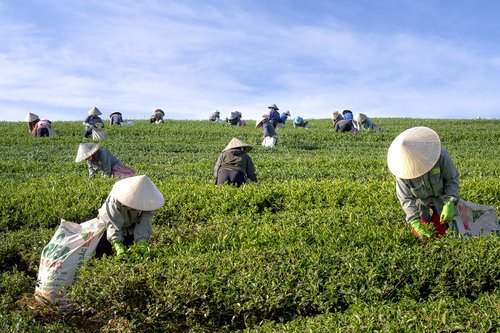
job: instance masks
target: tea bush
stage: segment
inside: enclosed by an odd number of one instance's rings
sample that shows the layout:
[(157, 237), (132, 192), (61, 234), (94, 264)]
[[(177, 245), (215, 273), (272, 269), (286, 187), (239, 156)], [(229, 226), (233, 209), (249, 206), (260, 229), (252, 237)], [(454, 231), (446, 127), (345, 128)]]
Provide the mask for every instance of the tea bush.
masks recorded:
[[(389, 118), (373, 120), (383, 125), (381, 133), (362, 132), (357, 135), (334, 133), (329, 119), (310, 120), (311, 129), (293, 129), (290, 123), (278, 130), (279, 144), (274, 150), (260, 147), (261, 132), (252, 121), (242, 128), (200, 121), (167, 121), (161, 127), (139, 119), (130, 127), (106, 127), (109, 138), (99, 143), (140, 174), (147, 174), (163, 194), (167, 202), (155, 213), (151, 250), (145, 259), (130, 258), (122, 261), (112, 257), (88, 261), (80, 270), (68, 293), (77, 310), (72, 315), (39, 306), (33, 299), (41, 250), (50, 239), (61, 219), (82, 222), (94, 217), (116, 180), (103, 177), (88, 179), (85, 163), (74, 163), (78, 143), (84, 142), (82, 122), (54, 122), (57, 138), (34, 138), (28, 135), (25, 124), (1, 122), (0, 147), (4, 153), (1, 161), (0, 226), (3, 241), (0, 245), (1, 290), (0, 309), (0, 330), (16, 332), (181, 331), (311, 332), (410, 331), (464, 331), (495, 332), (500, 330), (500, 264), (498, 260), (499, 236), (463, 240), (454, 234), (423, 244), (412, 235), (396, 197), (394, 179), (386, 167), (386, 151), (396, 135), (412, 126), (429, 126), (437, 131), (460, 171), (460, 192), (464, 200), (500, 208), (499, 150), (500, 120), (437, 120)], [(233, 136), (255, 146), (250, 154), (256, 166), (259, 182), (239, 188), (213, 185), (213, 167), (218, 155)]]

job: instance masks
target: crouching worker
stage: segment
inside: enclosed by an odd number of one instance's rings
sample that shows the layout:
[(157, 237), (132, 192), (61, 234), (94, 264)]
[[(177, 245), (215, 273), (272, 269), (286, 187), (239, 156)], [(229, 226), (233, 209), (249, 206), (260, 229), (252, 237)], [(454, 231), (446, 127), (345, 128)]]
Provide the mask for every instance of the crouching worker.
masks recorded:
[(99, 210), (98, 217), (106, 226), (106, 230), (96, 249), (96, 258), (104, 256), (102, 254), (111, 255), (114, 250), (118, 257), (123, 257), (127, 255), (127, 247), (136, 243), (138, 253), (144, 255), (148, 250), (148, 246), (152, 231), (152, 221), (155, 211), (164, 205), (164, 198), (161, 193), (146, 175), (141, 175), (117, 181), (114, 185), (106, 200)]
[(268, 115), (262, 115), (261, 120), (256, 122), (256, 128), (258, 128), (262, 127), (263, 131), (263, 137), (262, 146), (267, 147), (275, 147), (278, 141), (278, 139), (276, 135), (275, 129), (271, 121), (269, 120)]
[(234, 185), (238, 187), (248, 181), (257, 182), (257, 179), (253, 162), (250, 156), (247, 154), (253, 147), (235, 138), (233, 138), (221, 153), (218, 158), (214, 168), (215, 185), (220, 185), (227, 183)]
[(37, 137), (43, 137), (56, 136), (55, 132), (52, 129), (52, 124), (50, 120), (44, 119), (40, 120), (38, 115), (29, 112), (25, 119), (28, 124), (28, 131), (33, 135)]
[(459, 198), (459, 174), (451, 158), (445, 149), (442, 149), (440, 139), (437, 133), (428, 127), (413, 127), (401, 133), (394, 139), (389, 148), (387, 158), (388, 166), (392, 174), (396, 176), (396, 194), (406, 215), (406, 220), (412, 227), (415, 235), (422, 240), (444, 235), (447, 229), (447, 224), (454, 220), (456, 203)]
[(103, 175), (108, 177), (112, 176), (119, 179), (134, 176), (135, 170), (122, 164), (114, 155), (105, 148), (101, 148), (98, 144), (92, 143), (80, 143), (75, 160), (77, 163), (87, 159), (88, 172), (90, 178), (94, 178), (99, 171), (102, 171)]

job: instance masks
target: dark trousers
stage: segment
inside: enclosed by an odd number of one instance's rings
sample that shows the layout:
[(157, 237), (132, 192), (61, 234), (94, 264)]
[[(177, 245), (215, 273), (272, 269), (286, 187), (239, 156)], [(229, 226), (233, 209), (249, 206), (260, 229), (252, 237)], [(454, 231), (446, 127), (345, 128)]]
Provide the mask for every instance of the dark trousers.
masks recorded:
[[(105, 253), (107, 256), (111, 256), (113, 252), (113, 247), (111, 243), (107, 238), (107, 234), (106, 230), (105, 230), (96, 248), (95, 258), (101, 258)], [(134, 236), (132, 235), (126, 235), (124, 238), (123, 244), (126, 246), (131, 246), (134, 242)]]
[(36, 133), (38, 137), (47, 137), (49, 136), (49, 132), (48, 128), (39, 128)]
[(219, 170), (216, 182), (216, 185), (221, 185), (227, 183), (234, 185), (238, 187), (245, 183), (245, 175), (240, 171), (222, 169), (224, 170)]

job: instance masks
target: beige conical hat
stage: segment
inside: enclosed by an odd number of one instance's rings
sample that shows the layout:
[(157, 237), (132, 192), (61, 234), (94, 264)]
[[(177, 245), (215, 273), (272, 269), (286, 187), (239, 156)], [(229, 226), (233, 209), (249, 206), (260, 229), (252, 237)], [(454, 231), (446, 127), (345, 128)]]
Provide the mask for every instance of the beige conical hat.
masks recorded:
[(438, 134), (433, 130), (427, 127), (420, 126), (408, 129), (399, 134), (392, 142), (388, 150), (387, 161), (389, 169), (396, 177), (403, 179), (412, 179), (417, 178), (425, 174), (435, 165), (439, 158), (441, 151), (441, 143)]
[(89, 109), (88, 115), (99, 116), (97, 115), (102, 115), (101, 111), (96, 107), (94, 106), (90, 111)]
[(279, 109), (276, 104), (273, 104), (267, 107), (270, 109), (274, 109), (279, 110)]
[(338, 119), (340, 114), (339, 111), (335, 111), (333, 112), (332, 113), (332, 119), (334, 120)]
[(260, 120), (256, 121), (256, 128), (260, 126), (261, 126), (263, 121), (269, 119), (269, 117), (266, 113), (265, 115), (262, 115)]
[(75, 162), (79, 162), (85, 160), (89, 157), (91, 156), (100, 148), (98, 144), (92, 143), (80, 143), (75, 160)]
[(145, 211), (152, 211), (161, 208), (164, 204), (164, 198), (162, 194), (146, 175), (141, 175), (123, 179), (115, 183), (110, 194), (114, 196), (117, 200), (125, 206), (138, 210)]
[(366, 121), (367, 117), (366, 115), (361, 113), (357, 113), (354, 117), (354, 120), (359, 123), (364, 123), (362, 122)]
[(25, 116), (25, 121), (28, 122), (32, 122), (40, 118), (39, 117), (39, 116), (35, 114), (31, 113), (28, 113), (26, 117)]
[(232, 138), (228, 145), (225, 147), (223, 151), (236, 148), (243, 148), (245, 152), (248, 152), (252, 150), (253, 148), (251, 145), (247, 144), (240, 140), (236, 138)]

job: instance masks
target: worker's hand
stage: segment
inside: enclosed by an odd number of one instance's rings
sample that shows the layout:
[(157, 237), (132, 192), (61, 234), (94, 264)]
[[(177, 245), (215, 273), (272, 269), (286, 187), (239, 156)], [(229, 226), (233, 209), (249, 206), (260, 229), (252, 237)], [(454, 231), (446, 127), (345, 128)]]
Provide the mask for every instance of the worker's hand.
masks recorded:
[(140, 240), (137, 246), (137, 250), (139, 254), (144, 255), (148, 250), (148, 242), (147, 244), (146, 240)]
[(430, 226), (424, 225), (417, 219), (414, 220), (410, 222), (415, 232), (421, 240), (429, 239), (433, 236), (432, 227)]
[(440, 223), (443, 224), (447, 222), (451, 222), (454, 219), (455, 215), (455, 206), (453, 202), (452, 201), (448, 201), (444, 203), (443, 209), (440, 216)]
[(117, 240), (113, 240), (115, 241), (112, 241), (113, 246), (116, 252), (116, 256), (118, 257), (122, 257), (126, 255), (126, 249), (122, 242)]

